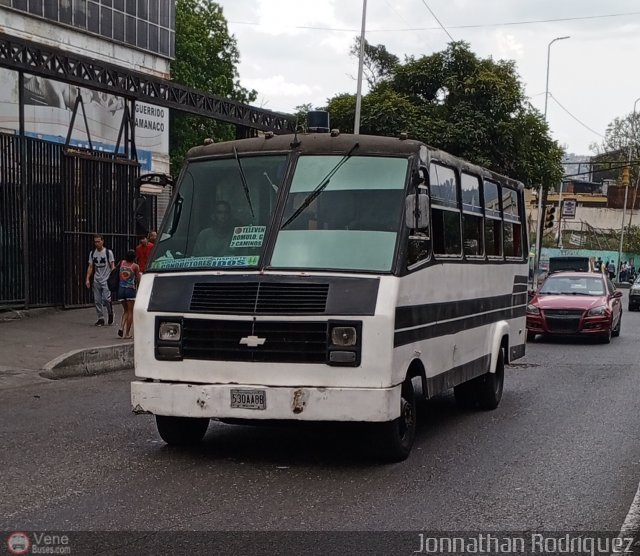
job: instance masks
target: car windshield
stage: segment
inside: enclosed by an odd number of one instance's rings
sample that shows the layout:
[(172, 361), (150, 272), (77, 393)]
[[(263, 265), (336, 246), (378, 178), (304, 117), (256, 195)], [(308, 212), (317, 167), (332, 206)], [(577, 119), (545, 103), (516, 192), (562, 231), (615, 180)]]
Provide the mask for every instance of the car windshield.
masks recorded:
[(283, 179), (286, 165), (286, 155), (273, 156), (263, 156), (197, 161), (189, 163), (183, 174), (176, 197), (164, 218), (158, 242), (148, 268), (152, 270), (173, 269), (199, 269), (257, 267), (263, 256), (266, 231), (275, 208), (277, 195)]
[[(347, 159), (340, 155), (333, 156), (305, 155), (298, 160), (282, 218), (271, 261), (271, 268), (391, 271), (404, 200), (408, 166), (408, 160), (404, 158), (351, 156)], [(309, 197), (321, 184), (327, 184), (316, 197)], [(299, 208), (308, 202), (303, 211)]]
[(601, 296), (605, 294), (605, 287), (603, 279), (599, 277), (550, 276), (544, 283), (539, 291), (540, 294), (551, 295), (572, 295)]

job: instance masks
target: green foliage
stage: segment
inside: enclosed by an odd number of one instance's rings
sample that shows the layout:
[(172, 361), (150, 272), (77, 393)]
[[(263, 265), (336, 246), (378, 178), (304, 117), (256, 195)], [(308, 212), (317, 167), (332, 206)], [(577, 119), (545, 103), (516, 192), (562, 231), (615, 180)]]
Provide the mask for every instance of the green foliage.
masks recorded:
[[(596, 154), (596, 159), (612, 162), (614, 167), (619, 168), (610, 173), (609, 177), (620, 180), (622, 171), (621, 166), (627, 164), (630, 155), (633, 160), (638, 160), (640, 156), (640, 113), (631, 113), (623, 117), (615, 118), (607, 127), (603, 141), (599, 144), (595, 144), (590, 147)], [(640, 173), (637, 165), (631, 165), (631, 183), (637, 185)], [(602, 164), (594, 167), (606, 171), (612, 165), (606, 164)]]
[[(171, 80), (186, 86), (243, 102), (249, 103), (256, 99), (257, 93), (241, 86), (238, 79), (237, 65), (239, 61), (239, 52), (237, 48), (235, 37), (229, 35), (228, 26), (221, 7), (212, 0), (176, 0), (176, 57), (171, 66)], [(171, 171), (176, 174), (182, 165), (186, 152), (192, 147), (202, 143), (205, 138), (211, 138), (217, 141), (235, 138), (235, 127), (212, 119), (170, 110), (170, 137)]]
[[(363, 73), (370, 88), (375, 86), (390, 78), (393, 74), (399, 62), (399, 58), (388, 52), (385, 46), (381, 44), (376, 45), (372, 45), (365, 40), (363, 62)], [(350, 50), (351, 55), (359, 59), (360, 45), (360, 39), (358, 36)]]
[[(365, 134), (397, 136), (401, 131), (407, 131), (409, 136), (493, 170), (524, 182), (528, 186), (552, 187), (561, 181), (563, 173), (561, 163), (563, 152), (557, 143), (550, 138), (548, 127), (540, 113), (533, 108), (527, 100), (513, 62), (478, 58), (465, 42), (453, 42), (446, 50), (427, 56), (407, 58), (404, 63), (396, 63), (362, 100), (360, 131)], [(348, 132), (352, 131), (355, 111), (355, 96), (342, 94), (329, 99), (327, 108), (331, 114), (332, 126)]]

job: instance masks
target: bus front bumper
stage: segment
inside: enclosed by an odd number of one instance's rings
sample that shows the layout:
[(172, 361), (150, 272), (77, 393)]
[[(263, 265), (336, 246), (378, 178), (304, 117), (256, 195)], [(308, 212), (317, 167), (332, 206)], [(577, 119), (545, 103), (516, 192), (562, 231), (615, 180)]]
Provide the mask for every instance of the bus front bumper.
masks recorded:
[(132, 409), (134, 413), (148, 413), (166, 416), (212, 418), (277, 420), (332, 421), (387, 422), (400, 416), (400, 387), (367, 389), (361, 388), (279, 387), (257, 385), (229, 385), (133, 381), (131, 389)]

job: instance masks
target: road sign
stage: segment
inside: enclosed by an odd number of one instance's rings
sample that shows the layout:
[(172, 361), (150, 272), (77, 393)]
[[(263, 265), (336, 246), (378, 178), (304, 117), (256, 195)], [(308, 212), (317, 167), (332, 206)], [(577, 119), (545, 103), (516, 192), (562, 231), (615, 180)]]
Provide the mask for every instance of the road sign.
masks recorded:
[(577, 205), (577, 201), (572, 199), (567, 199), (562, 201), (562, 219), (573, 219), (576, 217)]

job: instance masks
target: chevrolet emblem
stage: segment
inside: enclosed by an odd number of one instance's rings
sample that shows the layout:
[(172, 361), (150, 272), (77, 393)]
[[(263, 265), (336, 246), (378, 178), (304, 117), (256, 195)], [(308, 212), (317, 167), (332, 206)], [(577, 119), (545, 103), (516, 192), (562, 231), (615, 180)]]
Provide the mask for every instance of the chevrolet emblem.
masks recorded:
[(266, 338), (261, 338), (254, 335), (249, 336), (241, 338), (239, 343), (248, 347), (256, 347), (262, 345), (266, 342)]

